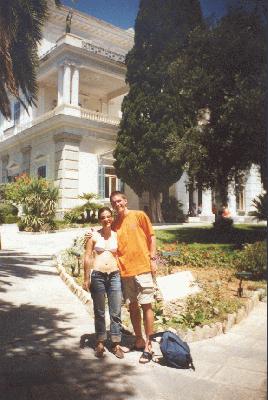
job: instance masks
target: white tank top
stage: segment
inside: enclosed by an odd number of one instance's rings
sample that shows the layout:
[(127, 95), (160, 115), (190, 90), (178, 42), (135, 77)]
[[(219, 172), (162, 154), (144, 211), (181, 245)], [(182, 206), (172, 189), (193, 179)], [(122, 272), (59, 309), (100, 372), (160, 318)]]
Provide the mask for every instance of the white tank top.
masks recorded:
[(109, 239), (105, 240), (103, 236), (101, 235), (99, 231), (93, 233), (92, 239), (95, 243), (94, 250), (96, 250), (98, 252), (109, 251), (113, 253), (115, 253), (117, 250), (117, 236), (116, 232), (112, 231), (111, 230), (111, 235)]

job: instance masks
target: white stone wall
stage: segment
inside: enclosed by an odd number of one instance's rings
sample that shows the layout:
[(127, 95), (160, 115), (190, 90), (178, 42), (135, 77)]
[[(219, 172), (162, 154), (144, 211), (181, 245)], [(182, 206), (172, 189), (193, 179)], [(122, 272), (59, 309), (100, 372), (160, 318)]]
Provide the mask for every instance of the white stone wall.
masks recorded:
[(37, 171), (39, 167), (45, 165), (46, 169), (47, 179), (54, 180), (55, 178), (55, 144), (51, 135), (45, 135), (36, 140), (31, 142), (32, 149), (31, 150), (31, 163), (30, 174), (33, 176), (37, 176)]
[(263, 192), (263, 188), (262, 186), (260, 174), (258, 166), (254, 165), (252, 165), (248, 176), (246, 181), (245, 190), (245, 208), (246, 212), (252, 211), (256, 209), (252, 206), (252, 200), (257, 197), (257, 196)]
[(97, 155), (92, 153), (80, 150), (79, 159), (79, 194), (81, 195), (84, 193), (98, 193), (98, 159)]

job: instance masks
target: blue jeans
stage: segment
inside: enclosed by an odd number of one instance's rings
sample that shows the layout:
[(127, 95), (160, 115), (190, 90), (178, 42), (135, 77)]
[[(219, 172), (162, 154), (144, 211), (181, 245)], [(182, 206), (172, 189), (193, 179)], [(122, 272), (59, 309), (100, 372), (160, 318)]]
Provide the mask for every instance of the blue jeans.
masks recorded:
[(109, 274), (93, 270), (91, 276), (91, 282), (90, 289), (94, 307), (95, 325), (95, 329), (97, 341), (103, 341), (107, 339), (105, 319), (105, 298), (107, 294), (110, 319), (110, 337), (112, 342), (117, 343), (121, 341), (121, 306), (122, 302), (121, 281), (119, 271), (116, 271)]

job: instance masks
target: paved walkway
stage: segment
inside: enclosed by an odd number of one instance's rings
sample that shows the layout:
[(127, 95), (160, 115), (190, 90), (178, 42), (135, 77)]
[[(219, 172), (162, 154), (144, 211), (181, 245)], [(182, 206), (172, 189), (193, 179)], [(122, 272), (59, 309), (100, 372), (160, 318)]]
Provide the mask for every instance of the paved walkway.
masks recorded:
[(14, 231), (5, 232), (5, 243), (11, 245), (7, 250), (0, 250), (0, 400), (82, 400), (86, 399), (107, 400), (182, 400), (186, 399), (197, 400), (260, 400), (266, 398), (266, 303), (260, 303), (239, 325), (235, 326), (226, 334), (190, 345), (196, 370), (177, 370), (151, 363), (143, 366), (138, 364), (139, 353), (134, 352), (126, 355), (125, 360), (119, 360), (107, 351), (103, 360), (95, 359), (92, 348), (94, 327), (87, 312), (78, 299), (72, 294), (59, 277), (50, 255), (69, 245), (73, 237), (77, 237), (77, 230), (47, 235), (24, 235)]

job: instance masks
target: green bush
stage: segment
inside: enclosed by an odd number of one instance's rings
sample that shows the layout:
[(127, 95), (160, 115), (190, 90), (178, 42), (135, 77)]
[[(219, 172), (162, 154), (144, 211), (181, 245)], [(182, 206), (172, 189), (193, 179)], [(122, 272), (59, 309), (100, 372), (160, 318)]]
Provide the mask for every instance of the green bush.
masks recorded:
[(0, 203), (0, 213), (2, 213), (6, 215), (12, 215), (17, 216), (18, 214), (18, 208), (11, 204), (3, 202), (4, 203)]
[[(240, 256), (241, 251), (224, 251), (219, 248), (204, 249), (200, 248), (194, 248), (193, 246), (185, 244), (181, 244), (176, 246), (176, 250), (178, 250), (179, 254), (175, 256), (163, 257), (167, 259), (167, 263), (171, 266), (183, 266), (187, 268), (187, 266), (191, 267), (206, 268), (236, 268), (236, 261)], [(164, 250), (168, 251), (171, 249), (173, 252), (175, 249), (169, 246), (165, 246)]]
[(216, 321), (223, 321), (227, 316), (227, 314), (236, 312), (241, 305), (241, 301), (238, 299), (223, 299), (221, 292), (219, 284), (213, 287), (204, 287), (202, 292), (187, 297), (185, 306), (183, 311), (181, 314), (180, 324), (187, 327), (192, 328), (196, 326), (201, 326), (212, 323)]
[(84, 223), (85, 219), (83, 213), (83, 209), (82, 211), (81, 207), (76, 207), (71, 210), (66, 212), (65, 212), (64, 216), (64, 220), (69, 223)]
[(76, 223), (81, 224), (86, 223), (88, 222), (93, 223), (97, 222), (97, 215), (98, 209), (102, 207), (104, 205), (97, 203), (96, 203), (92, 200), (97, 199), (98, 199), (98, 195), (93, 193), (82, 193), (84, 194), (78, 197), (86, 201), (87, 202), (80, 206), (75, 207), (64, 214), (64, 220), (69, 223)]
[(12, 183), (7, 184), (5, 188), (5, 195), (7, 200), (15, 204), (22, 206), (23, 213), (20, 220), (19, 227), (20, 231), (24, 229), (30, 232), (38, 232), (42, 230), (48, 230), (53, 229), (54, 225), (53, 220), (55, 216), (56, 208), (58, 197), (58, 188), (53, 187), (52, 183), (51, 183), (45, 179), (33, 178), (26, 175), (28, 174), (22, 174)]
[(266, 273), (267, 263), (267, 247), (266, 242), (259, 242), (261, 241), (251, 244), (247, 244), (244, 249), (241, 253), (241, 255), (237, 261), (237, 270), (241, 271), (252, 272), (254, 279), (260, 279), (264, 277)]
[(13, 223), (17, 222), (17, 220), (18, 208), (11, 204), (5, 202), (1, 202), (0, 205), (0, 223)]
[(249, 214), (253, 216), (259, 221), (263, 220), (267, 220), (268, 202), (268, 197), (267, 193), (257, 196), (252, 202), (252, 203), (255, 208), (255, 210), (250, 212)]
[(18, 217), (14, 215), (9, 214), (5, 216), (4, 221), (5, 224), (13, 224), (18, 222)]
[(187, 328), (193, 329), (197, 326), (201, 326), (219, 321), (224, 321), (229, 313), (233, 313), (237, 311), (242, 304), (240, 299), (237, 298), (229, 299), (224, 296), (221, 283), (216, 282), (212, 285), (198, 283), (202, 290), (198, 293), (188, 296), (184, 301), (179, 300), (168, 303), (157, 302), (154, 304), (155, 322), (156, 325), (161, 325), (161, 329), (166, 329), (169, 327), (179, 328), (183, 330)]

